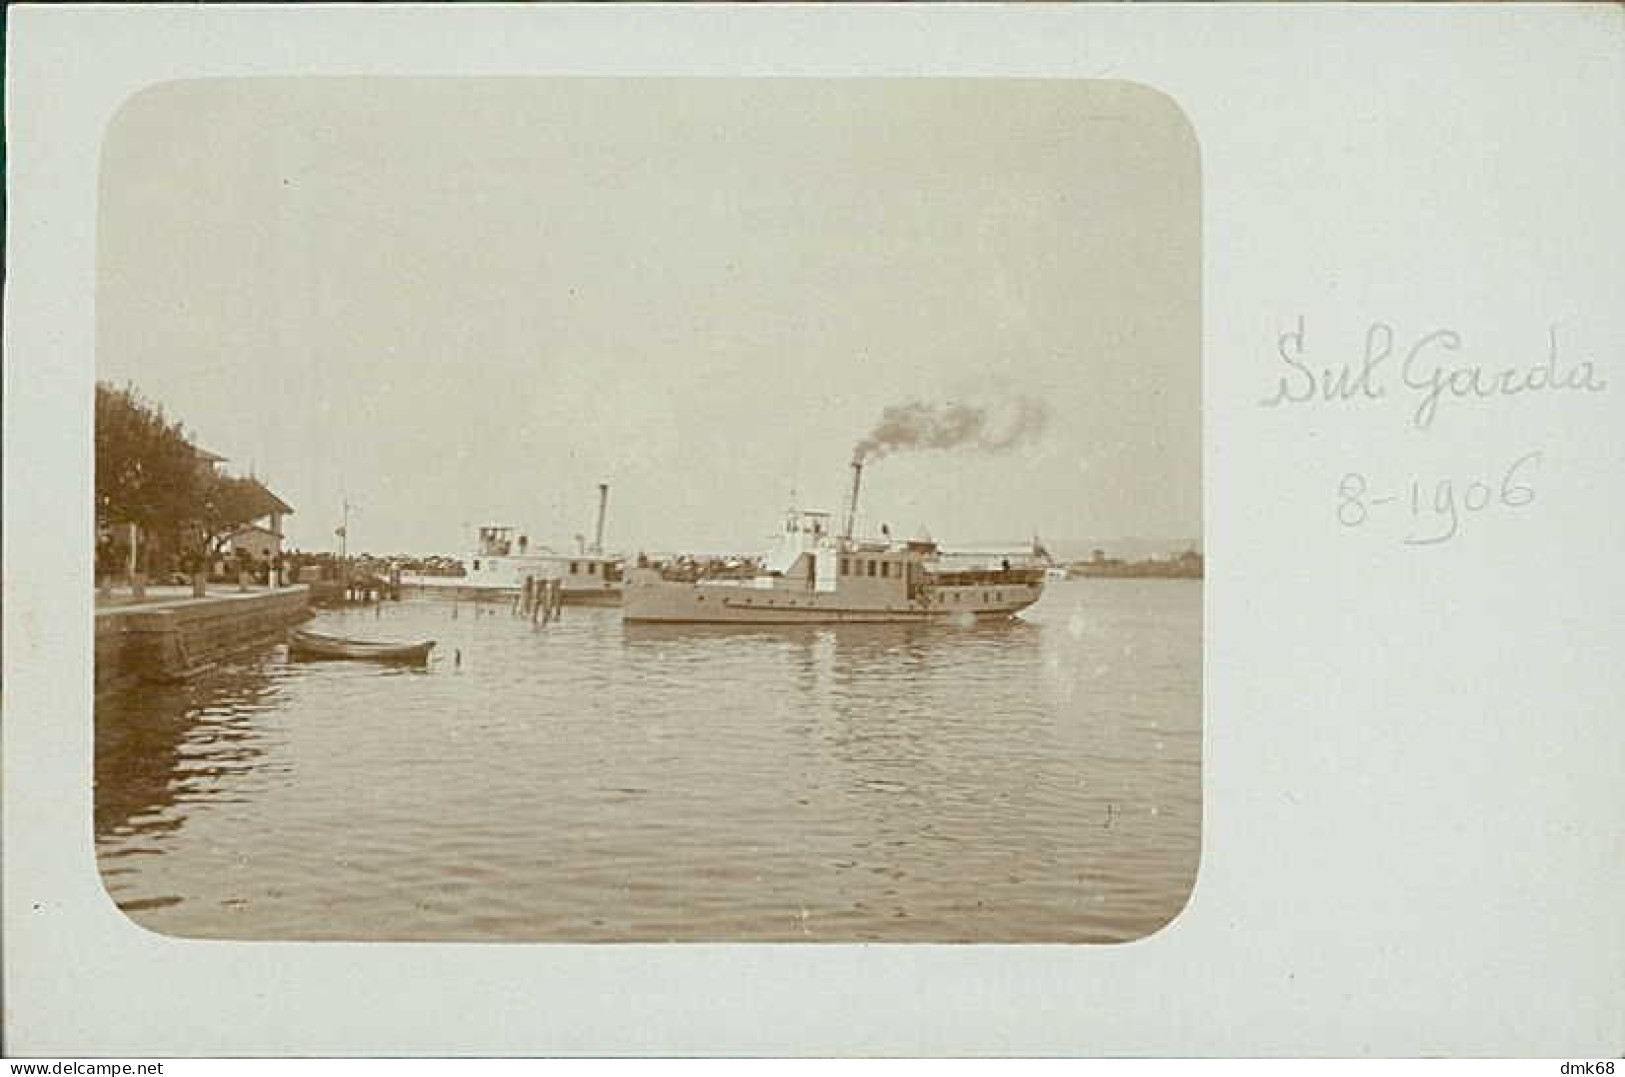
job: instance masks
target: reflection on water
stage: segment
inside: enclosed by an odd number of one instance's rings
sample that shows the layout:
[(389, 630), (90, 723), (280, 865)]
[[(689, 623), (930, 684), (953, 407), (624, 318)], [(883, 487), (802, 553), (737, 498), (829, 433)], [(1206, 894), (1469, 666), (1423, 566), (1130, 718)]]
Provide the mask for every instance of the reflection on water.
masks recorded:
[(254, 715), (275, 706), (275, 689), (266, 671), (267, 662), (263, 656), (233, 667), (229, 675), (183, 685), (135, 684), (126, 689), (121, 700), (102, 704), (112, 713), (142, 715), (139, 721), (105, 721), (98, 726), (95, 766), (96, 785), (95, 820), (97, 834), (129, 834), (139, 830), (150, 838), (179, 826), (185, 816), (175, 806), (196, 801), (221, 801), (230, 797), (233, 778), (252, 775), (261, 753), (253, 723)]
[(537, 627), (498, 607), (429, 600), (324, 615), (315, 628), (362, 636), (441, 641), (426, 671), (344, 662), (291, 662), (275, 647), (181, 687), (144, 687), (97, 702), (97, 850), (109, 891), (127, 913), (154, 930), (194, 937), (598, 941), (667, 940), (1120, 941), (1158, 929), (1182, 907), (1196, 873), (1200, 823), (1200, 585), (1174, 581), (1077, 581), (1053, 587), (1023, 622), (973, 626), (867, 625), (764, 627), (623, 625), (613, 609), (567, 609), (561, 623)]

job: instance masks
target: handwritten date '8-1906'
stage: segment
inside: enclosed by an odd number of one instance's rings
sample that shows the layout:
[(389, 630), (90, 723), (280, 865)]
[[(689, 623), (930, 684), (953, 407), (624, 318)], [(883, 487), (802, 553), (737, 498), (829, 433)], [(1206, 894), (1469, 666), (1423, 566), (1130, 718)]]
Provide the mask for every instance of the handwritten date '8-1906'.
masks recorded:
[(1429, 479), (1412, 478), (1402, 491), (1374, 487), (1362, 472), (1345, 472), (1338, 486), (1337, 521), (1347, 529), (1361, 528), (1374, 518), (1408, 512), (1413, 527), (1402, 539), (1405, 545), (1423, 546), (1444, 544), (1457, 537), (1467, 516), (1521, 509), (1535, 502), (1534, 476), (1543, 454), (1537, 449), (1520, 456), (1498, 476), (1473, 478), (1464, 483), (1455, 478)]

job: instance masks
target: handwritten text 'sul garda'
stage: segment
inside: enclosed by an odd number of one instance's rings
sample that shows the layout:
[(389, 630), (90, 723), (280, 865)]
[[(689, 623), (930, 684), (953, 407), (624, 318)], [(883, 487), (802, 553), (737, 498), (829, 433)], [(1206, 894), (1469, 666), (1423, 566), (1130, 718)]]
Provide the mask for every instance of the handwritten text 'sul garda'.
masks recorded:
[(1589, 360), (1574, 361), (1562, 355), (1556, 326), (1549, 328), (1544, 355), (1522, 362), (1481, 363), (1462, 356), (1462, 337), (1453, 330), (1439, 329), (1426, 333), (1402, 350), (1393, 327), (1380, 322), (1370, 325), (1359, 361), (1326, 364), (1312, 360), (1304, 319), (1300, 317), (1295, 328), (1278, 338), (1278, 356), (1286, 371), (1280, 372), (1275, 393), (1259, 402), (1264, 407), (1386, 399), (1391, 386), (1402, 386), (1413, 405), (1409, 421), (1418, 429), (1429, 429), (1442, 410), (1462, 404), (1534, 393), (1604, 392), (1608, 384)]

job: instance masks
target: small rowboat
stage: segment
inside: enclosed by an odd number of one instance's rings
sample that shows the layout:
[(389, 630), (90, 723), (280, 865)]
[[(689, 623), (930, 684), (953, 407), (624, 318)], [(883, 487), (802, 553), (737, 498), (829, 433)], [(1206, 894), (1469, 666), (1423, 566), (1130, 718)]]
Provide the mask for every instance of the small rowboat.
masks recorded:
[(297, 658), (318, 659), (349, 659), (388, 662), (425, 663), (436, 641), (428, 640), (408, 643), (360, 640), (331, 636), (303, 630), (293, 630), (289, 636), (290, 655)]

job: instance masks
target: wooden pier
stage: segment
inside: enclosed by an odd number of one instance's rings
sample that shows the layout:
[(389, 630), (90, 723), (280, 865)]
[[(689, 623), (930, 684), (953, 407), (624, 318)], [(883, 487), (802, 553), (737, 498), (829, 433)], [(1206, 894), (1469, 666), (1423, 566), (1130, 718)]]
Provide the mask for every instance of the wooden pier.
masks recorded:
[(515, 613), (536, 623), (546, 624), (558, 620), (563, 604), (563, 589), (561, 580), (528, 576), (525, 580), (515, 603)]

